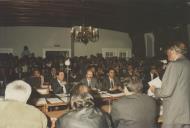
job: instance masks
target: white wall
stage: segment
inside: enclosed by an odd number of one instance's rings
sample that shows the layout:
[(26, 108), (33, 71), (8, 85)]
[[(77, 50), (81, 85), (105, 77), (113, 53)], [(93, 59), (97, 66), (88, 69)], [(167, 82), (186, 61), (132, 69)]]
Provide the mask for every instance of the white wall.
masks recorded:
[[(20, 56), (22, 50), (24, 45), (27, 45), (30, 49), (30, 51), (35, 53), (36, 56), (42, 56), (42, 49), (45, 48), (50, 48), (56, 46), (54, 45), (58, 45), (62, 48), (71, 48), (70, 37), (70, 28), (54, 27), (32, 27), (29, 26), (25, 27), (0, 27), (0, 48), (13, 48), (16, 55)], [(98, 42), (92, 43), (91, 42), (86, 45), (81, 43), (75, 43), (75, 55), (77, 56), (81, 56), (93, 54), (100, 53), (102, 52), (102, 48), (130, 48), (131, 50), (132, 44), (131, 39), (127, 33), (124, 33), (120, 32), (101, 29), (100, 30), (100, 38)]]

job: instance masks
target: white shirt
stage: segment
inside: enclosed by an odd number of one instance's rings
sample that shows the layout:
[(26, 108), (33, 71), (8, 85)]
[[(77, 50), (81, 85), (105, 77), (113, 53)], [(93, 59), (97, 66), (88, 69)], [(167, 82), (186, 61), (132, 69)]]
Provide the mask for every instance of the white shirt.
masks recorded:
[(61, 85), (63, 89), (63, 93), (66, 94), (67, 93), (66, 90), (65, 86), (66, 82), (58, 80), (59, 84)]
[(114, 86), (114, 80), (113, 79), (109, 79), (110, 81), (111, 88), (110, 88), (111, 90)]

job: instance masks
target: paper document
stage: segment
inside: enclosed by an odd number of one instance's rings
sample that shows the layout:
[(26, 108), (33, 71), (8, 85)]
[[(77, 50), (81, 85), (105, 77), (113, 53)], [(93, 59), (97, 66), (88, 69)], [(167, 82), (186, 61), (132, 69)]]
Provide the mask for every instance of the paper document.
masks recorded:
[(162, 81), (161, 81), (159, 77), (156, 77), (156, 78), (148, 82), (149, 85), (152, 85), (156, 87), (154, 88), (161, 88)]
[(36, 101), (35, 105), (36, 103), (36, 106), (44, 105), (47, 104), (46, 99), (44, 98), (40, 98)]
[(62, 103), (63, 101), (57, 98), (47, 98), (47, 101), (51, 103)]
[(115, 97), (120, 97), (125, 95), (126, 94), (122, 92), (120, 93), (111, 94), (109, 93), (110, 96)]
[(68, 102), (70, 97), (69, 96), (68, 94), (56, 94), (56, 96), (58, 96), (62, 101), (67, 102)]

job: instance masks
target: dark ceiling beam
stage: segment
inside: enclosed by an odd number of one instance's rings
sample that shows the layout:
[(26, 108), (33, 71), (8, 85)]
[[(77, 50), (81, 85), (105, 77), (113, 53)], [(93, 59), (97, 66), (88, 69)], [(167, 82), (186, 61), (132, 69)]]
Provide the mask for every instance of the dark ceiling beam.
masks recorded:
[(181, 24), (185, 24), (190, 23), (189, 16), (189, 5), (182, 0), (119, 0), (58, 0), (6, 0), (0, 2), (0, 26), (22, 26), (26, 25), (35, 26), (53, 26), (70, 27), (74, 25), (81, 25), (83, 24), (88, 25), (92, 25), (97, 27), (111, 29), (126, 32), (134, 30), (135, 31), (149, 31), (157, 27), (171, 25)]

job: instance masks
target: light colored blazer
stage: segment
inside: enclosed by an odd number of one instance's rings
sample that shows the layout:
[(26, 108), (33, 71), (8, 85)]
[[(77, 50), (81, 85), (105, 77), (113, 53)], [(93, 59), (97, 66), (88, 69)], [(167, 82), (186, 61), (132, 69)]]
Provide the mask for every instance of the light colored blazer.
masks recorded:
[[(91, 82), (91, 86), (90, 84), (91, 88), (99, 88), (99, 85), (96, 79), (97, 78), (92, 78)], [(86, 78), (83, 78), (81, 81), (81, 83), (87, 86), (88, 86), (88, 82)]]
[(0, 104), (0, 128), (47, 128), (47, 119), (46, 117), (41, 111), (34, 107), (30, 105), (27, 105), (27, 104), (15, 101), (1, 101)]
[(190, 124), (190, 61), (184, 57), (182, 57), (177, 60), (169, 63), (163, 77), (162, 81), (162, 85), (161, 89), (156, 89), (155, 91), (155, 95), (158, 97), (163, 98), (163, 123), (166, 124)]

